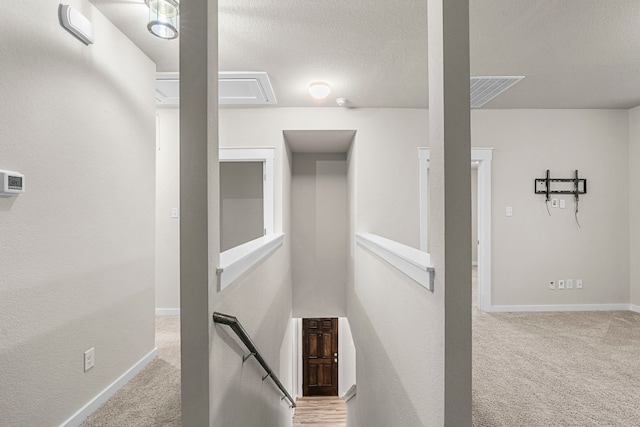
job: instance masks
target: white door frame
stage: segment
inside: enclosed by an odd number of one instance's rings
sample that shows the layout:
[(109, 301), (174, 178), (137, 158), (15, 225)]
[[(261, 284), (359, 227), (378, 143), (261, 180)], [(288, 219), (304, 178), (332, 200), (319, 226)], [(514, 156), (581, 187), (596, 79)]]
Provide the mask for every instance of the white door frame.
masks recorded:
[[(492, 304), (491, 291), (491, 180), (492, 148), (471, 148), (471, 161), (478, 162), (478, 212), (477, 225), (479, 243), (478, 248), (478, 308), (483, 311), (491, 311)], [(426, 147), (419, 148), (420, 176), (420, 247), (422, 251), (428, 252), (428, 174), (430, 155), (430, 149)]]

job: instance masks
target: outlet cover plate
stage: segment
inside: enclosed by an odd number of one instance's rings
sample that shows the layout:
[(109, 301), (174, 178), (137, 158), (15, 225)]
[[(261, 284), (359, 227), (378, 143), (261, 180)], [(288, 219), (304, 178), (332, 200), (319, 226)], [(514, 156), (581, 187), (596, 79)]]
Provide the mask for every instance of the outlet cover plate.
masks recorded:
[(94, 367), (95, 363), (95, 349), (93, 346), (92, 348), (84, 352), (84, 370), (85, 372)]
[(549, 280), (549, 289), (551, 290), (555, 290), (556, 288), (555, 281), (551, 280), (550, 282)]
[(559, 280), (558, 283), (558, 289), (565, 289), (565, 281), (563, 280)]

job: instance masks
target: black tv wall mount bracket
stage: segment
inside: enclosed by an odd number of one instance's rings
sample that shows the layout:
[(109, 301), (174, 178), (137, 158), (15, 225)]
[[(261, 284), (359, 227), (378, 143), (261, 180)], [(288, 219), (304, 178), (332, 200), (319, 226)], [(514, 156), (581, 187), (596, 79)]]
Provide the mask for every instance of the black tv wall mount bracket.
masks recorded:
[[(575, 178), (550, 178), (550, 171), (546, 170), (546, 178), (541, 178), (535, 179), (534, 186), (535, 194), (542, 194), (546, 195), (546, 201), (550, 201), (550, 194), (569, 194), (574, 195), (576, 201), (580, 200), (578, 195), (587, 193), (587, 180), (579, 178), (578, 174), (578, 170), (575, 170)], [(565, 188), (567, 187), (566, 183), (572, 183), (571, 188)]]

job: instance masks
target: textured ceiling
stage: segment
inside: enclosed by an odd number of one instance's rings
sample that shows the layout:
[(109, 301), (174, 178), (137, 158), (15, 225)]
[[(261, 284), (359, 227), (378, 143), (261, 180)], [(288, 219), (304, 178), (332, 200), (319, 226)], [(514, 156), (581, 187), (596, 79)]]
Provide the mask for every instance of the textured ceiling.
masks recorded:
[[(266, 71), (269, 75), (280, 106), (335, 106), (335, 98), (347, 97), (353, 107), (427, 107), (427, 61), (426, 0), (219, 0), (219, 65), (221, 71)], [(526, 75), (525, 79), (482, 108), (628, 108), (640, 105), (640, 0), (470, 0), (471, 75)], [(155, 38), (146, 31), (147, 9), (143, 0), (90, 0), (156, 63), (159, 71), (178, 71), (178, 41), (166, 41)], [(326, 80), (334, 87), (331, 96), (323, 101), (313, 101), (306, 92), (308, 84), (315, 80)]]

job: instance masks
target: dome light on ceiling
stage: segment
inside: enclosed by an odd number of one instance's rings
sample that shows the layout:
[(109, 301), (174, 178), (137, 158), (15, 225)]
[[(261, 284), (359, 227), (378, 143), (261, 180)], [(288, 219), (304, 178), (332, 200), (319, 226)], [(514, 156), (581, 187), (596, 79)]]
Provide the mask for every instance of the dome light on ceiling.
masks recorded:
[(318, 99), (324, 99), (331, 93), (331, 89), (328, 83), (322, 82), (313, 82), (309, 87), (309, 93), (313, 98)]

